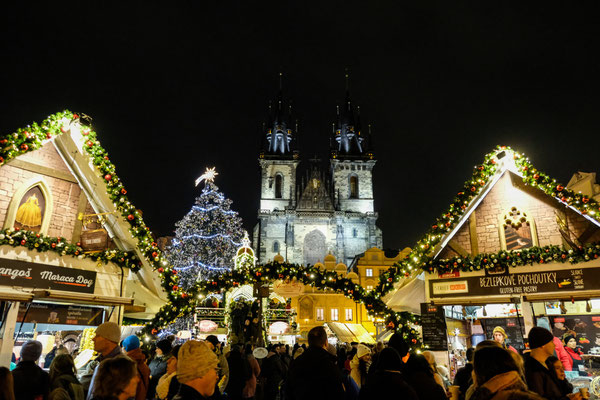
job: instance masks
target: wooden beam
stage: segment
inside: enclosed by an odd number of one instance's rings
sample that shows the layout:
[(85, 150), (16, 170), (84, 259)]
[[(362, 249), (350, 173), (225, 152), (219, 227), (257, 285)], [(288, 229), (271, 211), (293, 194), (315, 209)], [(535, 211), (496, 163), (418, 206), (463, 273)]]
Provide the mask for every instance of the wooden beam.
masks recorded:
[(477, 227), (476, 216), (476, 212), (472, 212), (470, 216), (469, 221), (469, 228), (471, 248), (471, 255), (475, 257), (478, 253), (479, 255), (478, 242), (477, 232), (476, 225)]
[(453, 239), (448, 243), (448, 247), (452, 248), (451, 249), (462, 257), (464, 257), (468, 255), (468, 253), (457, 241)]
[(590, 224), (586, 230), (578, 237), (578, 242), (582, 244), (583, 244), (599, 229), (596, 225), (592, 224)]
[[(80, 241), (83, 223), (83, 220), (76, 219), (73, 230), (72, 239), (72, 243), (76, 243)], [(77, 215), (78, 216), (81, 214), (85, 214), (86, 209), (87, 205), (87, 198), (85, 192), (82, 190), (80, 190), (80, 195), (78, 204)]]
[(58, 170), (48, 167), (41, 165), (36, 164), (31, 162), (17, 159), (12, 159), (8, 164), (17, 168), (18, 168), (48, 176), (63, 180), (74, 183), (78, 183), (74, 176), (70, 173)]

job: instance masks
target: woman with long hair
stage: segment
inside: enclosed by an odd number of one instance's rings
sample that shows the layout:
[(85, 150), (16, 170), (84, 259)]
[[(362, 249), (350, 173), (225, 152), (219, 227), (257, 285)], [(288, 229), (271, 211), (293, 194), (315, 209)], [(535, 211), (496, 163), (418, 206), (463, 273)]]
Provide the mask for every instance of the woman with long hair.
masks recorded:
[(124, 355), (119, 355), (112, 358), (106, 359), (100, 363), (95, 372), (94, 385), (91, 391), (91, 400), (125, 400), (135, 396), (139, 377), (136, 363), (128, 357)]
[(52, 362), (49, 369), (50, 387), (50, 399), (59, 398), (69, 398), (72, 400), (78, 400), (84, 398), (83, 386), (76, 377), (76, 370), (73, 359), (69, 354), (59, 354), (53, 358)]
[(555, 379), (557, 383), (562, 395), (565, 396), (573, 392), (573, 386), (566, 378), (565, 369), (561, 361), (555, 356), (551, 356), (546, 359), (546, 364), (551, 374)]
[(0, 367), (0, 400), (15, 400), (14, 392), (13, 390), (14, 384), (12, 375), (9, 369), (5, 367)]

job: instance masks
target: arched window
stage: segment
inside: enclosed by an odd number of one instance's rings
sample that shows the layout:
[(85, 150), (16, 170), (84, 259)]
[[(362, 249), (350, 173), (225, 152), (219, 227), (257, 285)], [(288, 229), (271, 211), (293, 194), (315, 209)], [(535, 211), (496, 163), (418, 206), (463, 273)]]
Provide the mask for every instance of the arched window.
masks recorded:
[(357, 199), (359, 196), (359, 187), (358, 177), (354, 175), (351, 175), (349, 179), (350, 193), (349, 198), (353, 199)]
[(283, 177), (281, 174), (277, 174), (275, 177), (275, 198), (279, 198), (278, 199), (282, 198), (283, 186)]
[(499, 217), (500, 221), (499, 225), (502, 250), (518, 250), (538, 246), (538, 240), (534, 220), (524, 211), (513, 206), (507, 213)]
[(275, 253), (279, 253), (280, 251), (280, 246), (278, 241), (274, 241), (273, 244), (273, 252)]
[(4, 228), (16, 228), (43, 233), (47, 233), (50, 221), (52, 207), (52, 196), (44, 179), (35, 178), (23, 184), (23, 185), (16, 190), (7, 211), (7, 216), (4, 222)]

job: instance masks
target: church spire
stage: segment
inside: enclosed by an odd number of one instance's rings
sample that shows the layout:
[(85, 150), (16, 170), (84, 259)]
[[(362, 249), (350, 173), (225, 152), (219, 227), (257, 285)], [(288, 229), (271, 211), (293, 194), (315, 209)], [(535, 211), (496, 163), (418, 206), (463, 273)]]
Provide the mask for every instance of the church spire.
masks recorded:
[(274, 100), (273, 104), (269, 103), (269, 109), (268, 122), (264, 130), (263, 134), (266, 139), (265, 145), (261, 149), (261, 158), (266, 156), (287, 158), (290, 157), (297, 157), (297, 152), (294, 148), (295, 141), (293, 141), (296, 135), (293, 116), (292, 115), (292, 106), (291, 101), (286, 101), (283, 95), (283, 73), (279, 72), (279, 90)]
[(340, 158), (349, 157), (353, 158), (365, 156), (364, 139), (361, 132), (360, 117), (360, 107), (356, 108), (356, 118), (355, 115), (355, 108), (352, 104), (349, 87), (349, 74), (346, 68), (345, 79), (345, 83), (346, 89), (345, 100), (342, 106), (336, 106), (336, 122), (334, 125), (334, 142), (331, 150), (332, 158)]

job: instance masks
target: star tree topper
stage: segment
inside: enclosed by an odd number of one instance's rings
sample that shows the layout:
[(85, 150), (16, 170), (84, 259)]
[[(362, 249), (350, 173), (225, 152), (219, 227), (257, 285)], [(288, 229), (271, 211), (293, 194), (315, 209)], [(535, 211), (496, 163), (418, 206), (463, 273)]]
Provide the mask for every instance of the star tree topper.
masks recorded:
[(215, 167), (211, 168), (207, 168), (205, 172), (199, 177), (197, 178), (195, 182), (195, 186), (198, 186), (202, 181), (214, 183), (214, 179), (219, 174), (215, 171)]

